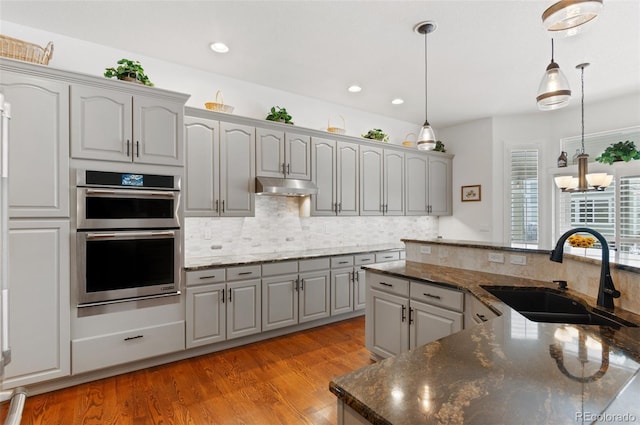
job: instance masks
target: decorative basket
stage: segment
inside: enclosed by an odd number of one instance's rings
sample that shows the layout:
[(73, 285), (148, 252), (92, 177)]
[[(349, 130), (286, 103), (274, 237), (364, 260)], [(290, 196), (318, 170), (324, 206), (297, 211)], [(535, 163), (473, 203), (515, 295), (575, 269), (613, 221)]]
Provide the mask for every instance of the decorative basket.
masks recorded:
[(215, 102), (205, 102), (205, 108), (212, 111), (228, 113), (232, 113), (235, 107), (228, 105), (224, 104), (223, 96), (219, 89), (216, 93)]
[(45, 48), (43, 48), (35, 44), (13, 38), (0, 34), (0, 56), (38, 64), (48, 65), (53, 53), (53, 43), (49, 42)]
[[(411, 147), (415, 145), (415, 141), (417, 138), (416, 134), (414, 133), (409, 133), (405, 136), (404, 140), (405, 139), (402, 143), (403, 146), (407, 147)], [(410, 136), (412, 136), (413, 140), (409, 140)]]
[(340, 134), (345, 134), (346, 123), (342, 115), (340, 115), (340, 119), (341, 118), (343, 123), (343, 127), (342, 128), (333, 126), (332, 127), (330, 123), (330, 119), (329, 117), (327, 131), (331, 133)]

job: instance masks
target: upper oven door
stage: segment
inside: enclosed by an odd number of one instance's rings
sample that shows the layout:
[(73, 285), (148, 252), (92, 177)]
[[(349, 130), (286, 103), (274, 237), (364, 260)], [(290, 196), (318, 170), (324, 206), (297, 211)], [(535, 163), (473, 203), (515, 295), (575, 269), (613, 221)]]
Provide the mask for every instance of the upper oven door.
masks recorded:
[(178, 212), (179, 208), (180, 192), (167, 190), (121, 189), (101, 188), (77, 188), (77, 229), (86, 229), (175, 228), (179, 227)]

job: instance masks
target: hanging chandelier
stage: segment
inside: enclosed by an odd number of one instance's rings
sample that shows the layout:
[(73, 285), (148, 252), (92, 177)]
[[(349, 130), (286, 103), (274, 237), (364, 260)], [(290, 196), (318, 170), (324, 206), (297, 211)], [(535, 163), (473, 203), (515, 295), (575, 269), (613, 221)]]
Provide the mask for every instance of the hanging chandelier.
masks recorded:
[(427, 114), (428, 98), (427, 59), (427, 35), (436, 30), (437, 24), (433, 21), (426, 21), (418, 23), (414, 27), (414, 31), (419, 34), (423, 34), (425, 39), (425, 121), (419, 133), (416, 143), (418, 150), (433, 150), (436, 146), (436, 138), (435, 133), (428, 121)]
[(566, 37), (575, 35), (584, 29), (585, 24), (596, 20), (602, 10), (603, 4), (603, 0), (562, 0), (557, 2), (545, 10), (542, 15), (543, 26), (555, 37)]
[(590, 65), (588, 63), (583, 63), (576, 66), (576, 68), (581, 70), (581, 88), (582, 92), (581, 97), (581, 149), (580, 153), (577, 157), (578, 163), (578, 177), (570, 176), (558, 176), (554, 178), (556, 186), (564, 192), (577, 192), (602, 191), (611, 184), (614, 176), (603, 173), (596, 173), (588, 174), (588, 161), (589, 155), (585, 153), (584, 140), (584, 68)]

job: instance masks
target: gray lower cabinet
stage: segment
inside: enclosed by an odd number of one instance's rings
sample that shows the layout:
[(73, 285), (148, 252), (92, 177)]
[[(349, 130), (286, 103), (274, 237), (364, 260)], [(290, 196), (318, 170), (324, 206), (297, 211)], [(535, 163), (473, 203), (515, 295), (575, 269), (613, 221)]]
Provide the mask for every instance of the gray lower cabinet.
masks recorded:
[(463, 324), (464, 296), (462, 292), (424, 283), (411, 281), (373, 272), (367, 272), (367, 298), (365, 328), (366, 345), (371, 353), (381, 358), (389, 357), (462, 330)]

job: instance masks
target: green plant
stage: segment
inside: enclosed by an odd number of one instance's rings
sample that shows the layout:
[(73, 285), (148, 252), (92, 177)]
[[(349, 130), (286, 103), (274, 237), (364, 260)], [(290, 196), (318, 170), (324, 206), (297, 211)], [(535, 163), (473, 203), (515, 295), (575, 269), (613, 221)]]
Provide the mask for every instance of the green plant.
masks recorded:
[(145, 85), (150, 86), (154, 85), (149, 79), (139, 61), (134, 61), (124, 58), (116, 62), (119, 65), (115, 68), (111, 67), (109, 68), (105, 68), (104, 77), (109, 78), (116, 78), (121, 80), (128, 79), (136, 80)]
[(446, 151), (444, 143), (438, 140), (437, 142), (436, 140), (436, 145), (434, 149), (434, 151), (437, 151), (445, 153)]
[(623, 161), (627, 162), (640, 159), (640, 154), (635, 146), (634, 142), (627, 140), (628, 141), (613, 143), (608, 147), (607, 147), (603, 153), (594, 160), (602, 163), (611, 164), (618, 161)]
[(372, 129), (367, 132), (367, 133), (362, 135), (363, 138), (371, 139), (386, 142), (389, 140), (388, 135), (383, 132), (383, 130), (379, 129)]
[(287, 124), (294, 124), (292, 120), (292, 116), (286, 111), (286, 108), (280, 108), (279, 106), (275, 106), (270, 109), (270, 113), (267, 115), (266, 120), (277, 121), (283, 122)]

